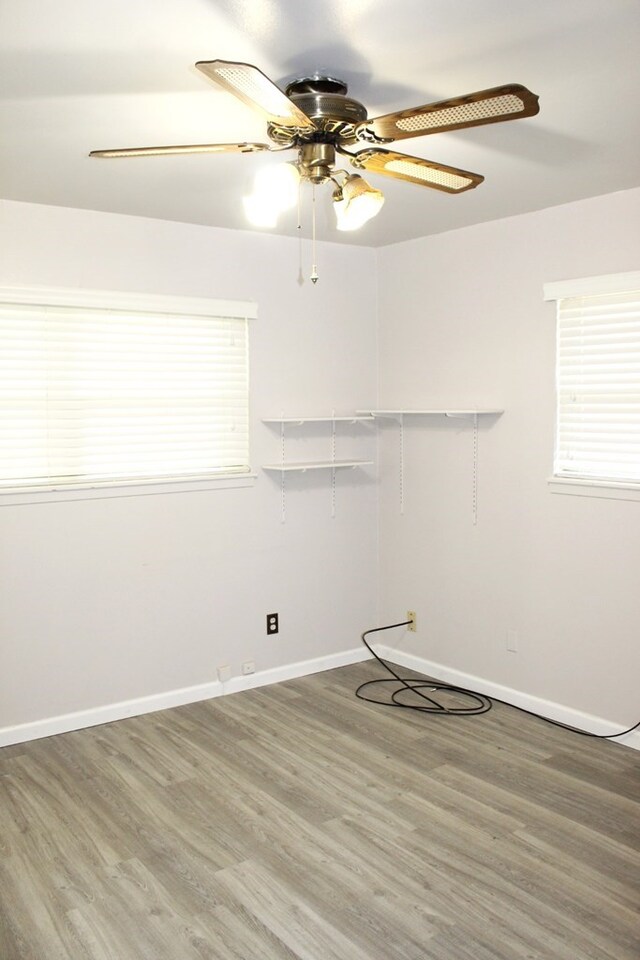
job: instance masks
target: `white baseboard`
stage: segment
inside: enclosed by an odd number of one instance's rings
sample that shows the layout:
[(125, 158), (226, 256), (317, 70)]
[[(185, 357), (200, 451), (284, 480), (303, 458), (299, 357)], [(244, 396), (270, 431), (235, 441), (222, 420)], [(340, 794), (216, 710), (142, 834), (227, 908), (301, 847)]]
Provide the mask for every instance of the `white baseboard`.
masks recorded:
[(368, 659), (369, 655), (365, 649), (357, 648), (326, 656), (286, 665), (245, 676), (233, 677), (230, 681), (223, 683), (215, 681), (94, 708), (17, 725), (0, 728), (0, 747), (16, 744), (158, 711), (290, 679), (301, 677)]
[(301, 677), (370, 659), (370, 655), (364, 647), (360, 647), (335, 654), (281, 666), (249, 675), (233, 677), (230, 681), (223, 684), (225, 694), (237, 692), (287, 680)]
[(29, 741), (158, 711), (222, 695), (224, 686), (218, 681), (179, 689), (72, 713), (57, 716), (9, 727), (0, 728), (0, 747)]
[[(0, 747), (29, 741), (158, 711), (308, 675), (363, 661), (369, 658), (369, 653), (362, 647), (338, 653), (285, 665), (244, 676), (238, 676), (225, 683), (215, 681), (87, 710), (43, 719), (23, 724), (0, 728)], [(375, 644), (376, 651), (383, 659), (458, 686), (473, 690), (561, 722), (598, 734), (609, 734), (617, 732), (619, 725), (607, 720), (468, 674), (382, 644)], [(640, 750), (640, 729), (610, 742), (617, 743)]]
[[(585, 713), (555, 702), (546, 700), (490, 681), (483, 678), (468, 674), (382, 644), (376, 644), (375, 649), (380, 657), (391, 662), (450, 684), (466, 688), (536, 713), (544, 717), (564, 723), (595, 734), (614, 734), (620, 730), (620, 725), (602, 718)], [(610, 741), (640, 750), (640, 728), (624, 736)]]

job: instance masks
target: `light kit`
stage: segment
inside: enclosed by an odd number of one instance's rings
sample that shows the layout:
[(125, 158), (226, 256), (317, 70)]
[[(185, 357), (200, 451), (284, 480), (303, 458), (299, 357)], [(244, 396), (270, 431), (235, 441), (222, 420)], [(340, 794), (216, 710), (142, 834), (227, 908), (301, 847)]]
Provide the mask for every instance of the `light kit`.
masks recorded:
[(256, 175), (253, 193), (243, 198), (245, 213), (251, 224), (258, 227), (275, 227), (280, 214), (293, 208), (299, 200), (299, 191), (304, 183), (309, 183), (314, 187), (329, 182), (333, 185), (332, 198), (338, 230), (349, 231), (358, 229), (380, 212), (384, 202), (384, 195), (365, 181), (360, 175), (333, 168), (333, 147), (328, 152), (325, 145), (311, 145), (300, 153), (299, 162), (289, 162), (264, 168)]

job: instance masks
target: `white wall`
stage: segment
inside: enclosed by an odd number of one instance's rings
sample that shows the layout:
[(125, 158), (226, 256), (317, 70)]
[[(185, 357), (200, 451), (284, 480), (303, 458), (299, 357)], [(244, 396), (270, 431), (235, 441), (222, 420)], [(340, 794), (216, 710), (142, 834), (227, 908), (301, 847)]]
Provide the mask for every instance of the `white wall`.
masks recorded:
[[(259, 421), (268, 415), (341, 412), (376, 404), (376, 315), (379, 311), (379, 406), (504, 406), (504, 416), (480, 423), (477, 526), (471, 516), (472, 436), (468, 424), (453, 421), (411, 420), (405, 426), (405, 514), (399, 514), (397, 428), (391, 423), (380, 428), (380, 609), (376, 610), (378, 537), (375, 470), (337, 475), (337, 516), (331, 520), (329, 476), (308, 474), (288, 479), (287, 522), (281, 525), (279, 478), (260, 472), (254, 488), (0, 507), (0, 729), (216, 680), (216, 666), (255, 658), (257, 671), (355, 649), (361, 629), (418, 611), (418, 633), (389, 638), (390, 645), (455, 670), (626, 725), (638, 718), (640, 503), (555, 495), (547, 487), (553, 446), (554, 308), (541, 299), (545, 281), (638, 269), (640, 191), (634, 190), (374, 251), (320, 244), (318, 287), (298, 283), (299, 249), (297, 240), (11, 202), (0, 203), (0, 284), (65, 286), (257, 300), (260, 316), (251, 329), (253, 462), (256, 467), (279, 457), (279, 433)], [(375, 456), (374, 432), (369, 428), (342, 428), (337, 455)], [(307, 428), (303, 457), (328, 452), (328, 429)], [(276, 610), (281, 614), (281, 634), (267, 639), (263, 615)], [(506, 652), (507, 630), (519, 633), (519, 653)], [(309, 249), (302, 249), (308, 276)]]
[[(382, 407), (496, 406), (505, 408), (504, 416), (481, 423), (479, 434), (478, 521), (474, 527), (471, 514), (472, 434), (467, 424), (427, 419), (408, 422), (405, 431), (405, 514), (398, 515), (396, 428), (388, 424), (383, 433), (380, 534), (382, 619), (401, 619), (407, 609), (417, 610), (419, 632), (388, 640), (393, 646), (456, 670), (625, 725), (640, 717), (638, 696), (640, 603), (640, 503), (551, 494), (547, 483), (552, 463), (554, 419), (554, 304), (542, 302), (542, 284), (547, 281), (637, 270), (640, 254), (640, 190), (633, 190), (385, 248), (380, 253), (380, 403)], [(506, 651), (507, 630), (519, 633), (519, 652)]]
[[(259, 471), (260, 464), (280, 459), (279, 432), (260, 423), (262, 416), (345, 413), (375, 403), (376, 367), (374, 253), (367, 249), (321, 244), (318, 251), (319, 284), (298, 283), (300, 249), (297, 241), (263, 235), (20, 203), (0, 203), (0, 284), (62, 286), (256, 300), (260, 317), (251, 325), (252, 458), (259, 475), (254, 488), (0, 507), (0, 729), (216, 680), (216, 666), (229, 663), (237, 675), (242, 661), (254, 658), (258, 671), (358, 647), (360, 631), (375, 620), (376, 546), (376, 491), (374, 469), (337, 474), (336, 518), (332, 520), (329, 473), (307, 474), (288, 480), (287, 523), (281, 524), (279, 477)], [(375, 455), (375, 435), (371, 429), (342, 427), (336, 456)], [(302, 459), (329, 454), (329, 427), (309, 429)], [(265, 613), (280, 613), (280, 634), (266, 638)], [(302, 250), (308, 277), (310, 256), (307, 244)]]

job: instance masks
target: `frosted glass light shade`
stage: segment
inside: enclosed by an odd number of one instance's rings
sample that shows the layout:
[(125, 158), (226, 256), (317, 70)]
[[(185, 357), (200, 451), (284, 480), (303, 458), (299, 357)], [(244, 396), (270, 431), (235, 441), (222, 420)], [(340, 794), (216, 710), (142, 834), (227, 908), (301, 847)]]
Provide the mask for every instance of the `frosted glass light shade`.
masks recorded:
[(334, 199), (334, 205), (337, 221), (337, 230), (348, 231), (358, 229), (379, 213), (384, 203), (384, 196), (382, 192), (372, 187), (359, 175), (354, 174), (349, 177), (341, 189), (341, 199)]
[(280, 212), (293, 207), (297, 201), (300, 176), (297, 167), (290, 163), (286, 163), (266, 167), (259, 171), (256, 177), (254, 193), (270, 200), (271, 204)]
[(254, 192), (243, 200), (246, 216), (253, 225), (261, 227), (275, 227), (280, 213), (294, 206), (297, 201), (300, 177), (297, 167), (289, 162), (275, 166), (269, 166), (258, 172), (255, 181)]

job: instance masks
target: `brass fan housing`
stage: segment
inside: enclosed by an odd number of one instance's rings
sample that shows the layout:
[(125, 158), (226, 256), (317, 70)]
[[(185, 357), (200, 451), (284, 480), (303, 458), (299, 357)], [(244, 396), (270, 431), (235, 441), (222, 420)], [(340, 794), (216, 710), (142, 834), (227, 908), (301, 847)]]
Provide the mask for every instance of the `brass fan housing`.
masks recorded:
[[(300, 136), (298, 142), (321, 142), (351, 144), (358, 142), (355, 134), (356, 126), (368, 118), (367, 110), (360, 102), (347, 96), (347, 84), (342, 80), (320, 75), (300, 78), (287, 85), (285, 92), (287, 97), (315, 123), (317, 129), (315, 133)], [(268, 127), (268, 136), (277, 144), (291, 144), (291, 130), (271, 123)]]
[(318, 185), (324, 183), (331, 178), (335, 161), (335, 148), (330, 144), (314, 142), (302, 144), (299, 151), (298, 167), (302, 179)]

